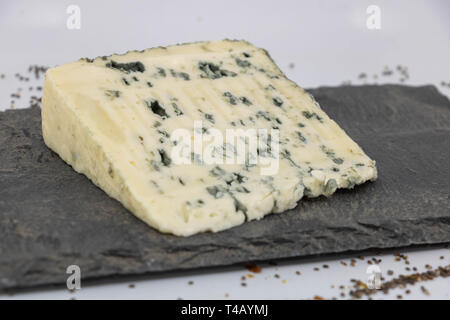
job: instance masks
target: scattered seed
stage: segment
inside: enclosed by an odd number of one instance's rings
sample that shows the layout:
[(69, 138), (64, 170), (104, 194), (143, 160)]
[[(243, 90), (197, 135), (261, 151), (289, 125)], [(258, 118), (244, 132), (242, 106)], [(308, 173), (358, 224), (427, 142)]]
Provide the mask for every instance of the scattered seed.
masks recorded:
[(382, 71), (382, 75), (385, 76), (390, 76), (394, 73), (393, 72), (388, 66), (385, 66), (384, 70)]
[(421, 290), (425, 295), (429, 296), (430, 294), (430, 292), (423, 286), (421, 286)]
[[(421, 273), (417, 273), (406, 275), (402, 275), (389, 281), (381, 283), (381, 291), (386, 295), (391, 289), (400, 288), (404, 288), (408, 285), (413, 285), (418, 282), (428, 281), (439, 277), (446, 278), (450, 276), (450, 265), (445, 266), (441, 266), (433, 270), (429, 270), (425, 272)], [(366, 285), (361, 281), (352, 279), (353, 285), (354, 290), (349, 291), (350, 296), (354, 298), (360, 298), (364, 295), (369, 296), (377, 293), (380, 290), (374, 290), (368, 289)], [(428, 290), (423, 287), (422, 291), (425, 294), (429, 294)]]

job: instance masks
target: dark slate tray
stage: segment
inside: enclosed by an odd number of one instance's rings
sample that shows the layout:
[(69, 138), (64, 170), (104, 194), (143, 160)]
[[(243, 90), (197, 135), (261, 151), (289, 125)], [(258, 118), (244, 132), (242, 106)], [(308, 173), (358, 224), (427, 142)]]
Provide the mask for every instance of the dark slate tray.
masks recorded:
[(386, 85), (353, 87), (323, 88), (310, 90), (328, 114), (340, 124), (378, 164), (379, 180), (348, 190), (339, 191), (329, 199), (304, 200), (294, 209), (215, 234), (207, 233), (184, 238), (161, 234), (144, 224), (93, 184), (84, 176), (77, 173), (44, 145), (41, 135), (40, 108), (0, 112), (0, 290), (48, 284), (65, 284), (67, 266), (75, 264), (81, 267), (83, 279), (189, 269), (232, 264), (254, 260), (262, 260), (369, 249), (450, 242), (450, 101), (431, 86), (417, 87)]

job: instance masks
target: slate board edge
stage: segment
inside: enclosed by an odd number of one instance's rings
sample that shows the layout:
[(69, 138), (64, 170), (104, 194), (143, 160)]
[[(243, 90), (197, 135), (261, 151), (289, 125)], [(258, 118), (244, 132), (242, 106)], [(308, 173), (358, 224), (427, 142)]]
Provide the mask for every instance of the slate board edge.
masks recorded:
[[(396, 247), (388, 246), (382, 247), (382, 246), (362, 248), (330, 252), (305, 255), (292, 254), (274, 258), (266, 257), (262, 259), (255, 259), (247, 261), (240, 259), (224, 264), (225, 263), (210, 264), (207, 266), (166, 269), (158, 271), (145, 271), (145, 270), (133, 272), (118, 272), (104, 273), (100, 276), (94, 275), (82, 275), (82, 284), (92, 285), (101, 280), (104, 284), (113, 283), (119, 281), (125, 281), (134, 277), (150, 277), (156, 275), (172, 275), (178, 272), (186, 272), (195, 270), (199, 272), (203, 271), (205, 272), (217, 270), (221, 268), (244, 266), (243, 264), (251, 262), (260, 264), (275, 260), (280, 261), (287, 261), (295, 259), (303, 259), (324, 257), (323, 258), (335, 256), (358, 255), (375, 251), (399, 251), (417, 249), (433, 246), (437, 248), (446, 247), (450, 246), (450, 237), (447, 242), (443, 242), (439, 241), (435, 242), (412, 242), (403, 246)], [(51, 281), (39, 281), (27, 283), (4, 285), (0, 284), (0, 294), (8, 294), (18, 292), (26, 292), (43, 289), (61, 289), (61, 286), (65, 287), (68, 275), (62, 274), (61, 280)], [(337, 256), (335, 259), (339, 259)]]

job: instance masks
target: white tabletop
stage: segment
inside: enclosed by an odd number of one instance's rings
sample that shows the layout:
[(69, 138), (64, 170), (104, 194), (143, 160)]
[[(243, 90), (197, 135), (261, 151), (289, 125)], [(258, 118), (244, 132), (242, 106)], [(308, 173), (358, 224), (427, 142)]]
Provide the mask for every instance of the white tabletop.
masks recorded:
[[(224, 39), (245, 39), (260, 47), (267, 49), (286, 75), (303, 87), (309, 88), (324, 85), (336, 86), (349, 81), (355, 85), (367, 83), (403, 83), (411, 85), (434, 84), (443, 94), (450, 96), (450, 4), (447, 0), (423, 1), (376, 1), (380, 14), (380, 29), (368, 29), (366, 22), (370, 15), (365, 11), (371, 3), (366, 1), (285, 1), (247, 0), (209, 1), (205, 0), (101, 1), (1, 1), (0, 6), (0, 38), (2, 42), (0, 65), (0, 110), (28, 107), (30, 95), (42, 95), (35, 86), (42, 86), (44, 80), (31, 77), (28, 82), (20, 81), (15, 74), (30, 76), (27, 71), (30, 65), (52, 66), (76, 60), (81, 57), (90, 57), (191, 41)], [(367, 258), (383, 259), (379, 265), (385, 282), (402, 274), (427, 271), (426, 263), (433, 268), (450, 264), (450, 249), (435, 248), (409, 250), (407, 254), (411, 265), (396, 261), (392, 251), (377, 255), (373, 252), (363, 261), (350, 254), (283, 261), (277, 266), (262, 265), (262, 273), (251, 273), (242, 266), (219, 268), (125, 279), (99, 283), (82, 283), (82, 289), (72, 293), (65, 289), (41, 289), (12, 295), (0, 295), (0, 299), (96, 299), (100, 298), (171, 299), (287, 299), (312, 298), (317, 295), (326, 298), (348, 298), (350, 279), (367, 280)], [(396, 299), (399, 294), (405, 299), (450, 299), (450, 279), (439, 278), (402, 289), (391, 290), (388, 294), (378, 293), (373, 298)], [(73, 13), (67, 13), (69, 4), (77, 5), (80, 10), (80, 29), (68, 29), (67, 20)], [(344, 266), (340, 261), (348, 262), (353, 258), (357, 259), (355, 266)], [(11, 98), (11, 94), (18, 92), (21, 87), (20, 99)], [(398, 66), (408, 71), (408, 78), (398, 70)], [(388, 275), (387, 270), (392, 270), (394, 275)]]

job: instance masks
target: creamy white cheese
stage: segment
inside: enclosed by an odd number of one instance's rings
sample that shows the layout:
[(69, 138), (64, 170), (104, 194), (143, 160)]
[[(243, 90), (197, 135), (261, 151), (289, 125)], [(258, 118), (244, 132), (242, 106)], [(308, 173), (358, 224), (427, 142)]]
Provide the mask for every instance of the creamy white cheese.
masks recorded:
[[(139, 218), (162, 232), (185, 236), (206, 231), (220, 231), (263, 216), (272, 212), (281, 212), (294, 207), (303, 196), (331, 195), (338, 188), (351, 188), (356, 184), (376, 179), (377, 173), (375, 164), (345, 132), (322, 111), (311, 95), (286, 78), (265, 52), (245, 41), (226, 41), (205, 42), (129, 52), (125, 54), (81, 60), (48, 70), (45, 81), (42, 112), (42, 126), (45, 143), (78, 172), (83, 173), (110, 196), (118, 200)], [(214, 156), (225, 160), (223, 164), (208, 163), (195, 151), (190, 152), (192, 162), (181, 164), (172, 158), (174, 148), (179, 148), (178, 140), (173, 138), (173, 132), (181, 128), (195, 136), (195, 121), (202, 121), (201, 135), (207, 138), (216, 128), (225, 138), (227, 129), (265, 129), (279, 134), (278, 150), (259, 148), (256, 155), (249, 152), (247, 156), (278, 159), (276, 173), (271, 175), (261, 174), (262, 163), (227, 163), (227, 144)]]

